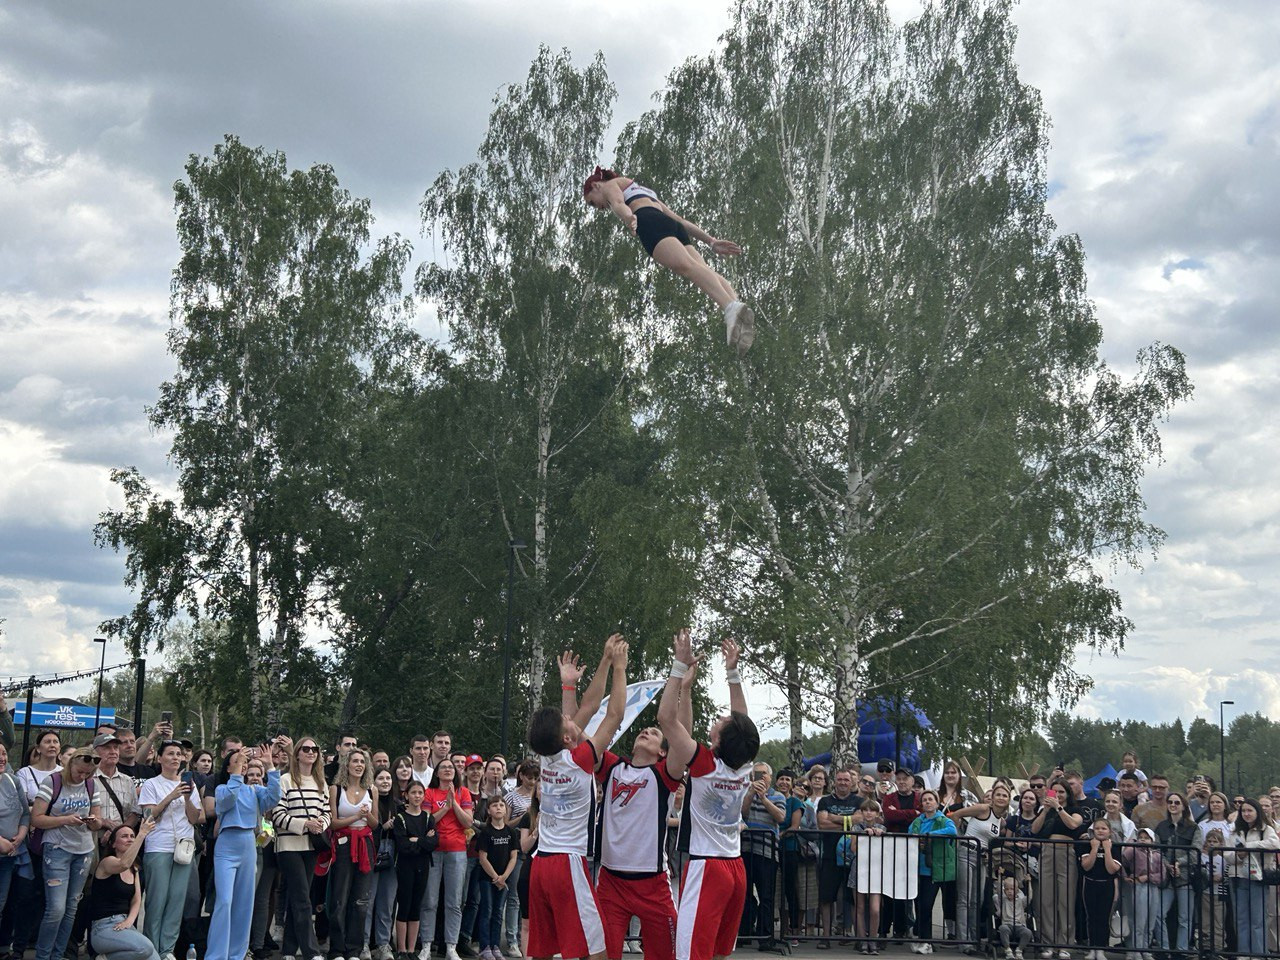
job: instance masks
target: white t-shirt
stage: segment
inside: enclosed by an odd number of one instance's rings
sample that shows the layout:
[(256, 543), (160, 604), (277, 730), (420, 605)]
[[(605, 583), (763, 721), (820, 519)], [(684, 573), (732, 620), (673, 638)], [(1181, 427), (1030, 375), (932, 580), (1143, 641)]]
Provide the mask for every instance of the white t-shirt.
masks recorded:
[[(177, 840), (185, 838), (194, 839), (194, 825), (190, 823), (180, 801), (176, 801), (169, 804), (157, 821), (156, 827), (148, 834), (144, 842), (144, 853), (173, 852)], [(161, 775), (144, 782), (138, 794), (138, 805), (143, 808), (157, 806), (180, 783), (178, 779), (170, 780)], [(194, 784), (192, 793), (187, 796), (187, 803), (194, 809), (199, 811), (200, 805)]]
[(61, 771), (61, 767), (57, 766), (47, 771), (30, 766), (20, 768), (17, 775), (26, 790), (29, 805), (34, 801), (40, 789), (53, 773)]
[(411, 768), (411, 772), (412, 778), (421, 784), (425, 789), (429, 789), (430, 783), (433, 773), (433, 767), (429, 766), (424, 770), (420, 772), (415, 768)]

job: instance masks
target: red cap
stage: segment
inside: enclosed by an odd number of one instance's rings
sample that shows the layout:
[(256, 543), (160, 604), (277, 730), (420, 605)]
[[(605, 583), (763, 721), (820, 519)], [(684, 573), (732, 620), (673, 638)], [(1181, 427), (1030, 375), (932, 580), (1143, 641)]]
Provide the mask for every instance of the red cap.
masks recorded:
[(467, 757), (463, 768), (468, 767), (474, 764), (484, 764), (484, 758), (477, 754), (472, 754)]

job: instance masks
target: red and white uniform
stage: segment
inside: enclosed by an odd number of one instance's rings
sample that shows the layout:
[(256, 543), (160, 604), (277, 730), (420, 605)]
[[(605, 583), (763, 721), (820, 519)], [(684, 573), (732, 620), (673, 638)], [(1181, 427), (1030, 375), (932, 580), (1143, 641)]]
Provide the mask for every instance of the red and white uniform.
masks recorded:
[(587, 862), (595, 811), (595, 746), (587, 739), (573, 749), (542, 757), (538, 849), (530, 867), (529, 954), (534, 957), (550, 957), (558, 953), (567, 958), (585, 957), (605, 950), (603, 926)]
[(741, 857), (739, 826), (744, 796), (748, 788), (751, 763), (734, 770), (699, 743), (688, 768), (689, 776), (681, 828), (688, 833), (690, 859), (684, 870), (678, 914), (676, 952), (678, 960), (709, 960), (714, 956), (727, 956), (733, 951), (745, 901), (746, 879)]
[(627, 928), (633, 915), (640, 918), (643, 953), (646, 958), (674, 960), (676, 913), (666, 872), (666, 819), (671, 797), (680, 784), (668, 774), (664, 760), (653, 766), (636, 766), (608, 752), (598, 775), (604, 789), (601, 823), (601, 868), (596, 892), (603, 916), (607, 954), (613, 960), (620, 960)]

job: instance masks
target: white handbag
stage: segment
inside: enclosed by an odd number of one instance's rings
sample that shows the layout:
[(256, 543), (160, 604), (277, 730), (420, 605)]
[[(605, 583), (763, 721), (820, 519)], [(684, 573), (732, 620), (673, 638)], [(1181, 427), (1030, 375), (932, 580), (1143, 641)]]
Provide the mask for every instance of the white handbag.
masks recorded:
[(195, 851), (195, 841), (191, 838), (180, 838), (176, 840), (173, 855), (173, 863), (180, 865), (186, 865), (191, 863), (193, 859)]

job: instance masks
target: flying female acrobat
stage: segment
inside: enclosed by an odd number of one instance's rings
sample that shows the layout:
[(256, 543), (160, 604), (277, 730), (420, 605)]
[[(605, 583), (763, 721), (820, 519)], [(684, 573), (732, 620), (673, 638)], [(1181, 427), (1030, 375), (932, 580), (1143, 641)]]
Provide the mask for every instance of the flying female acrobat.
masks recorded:
[(741, 248), (734, 242), (715, 238), (662, 203), (653, 190), (613, 171), (598, 166), (583, 184), (585, 202), (597, 208), (610, 210), (636, 235), (650, 256), (657, 262), (678, 275), (689, 279), (724, 311), (727, 343), (742, 355), (749, 349), (754, 339), (755, 316), (753, 310), (742, 301), (727, 280), (709, 266), (693, 244), (693, 239), (706, 243), (715, 254), (735, 256), (742, 254)]

